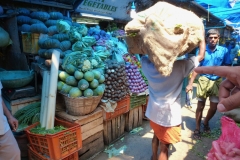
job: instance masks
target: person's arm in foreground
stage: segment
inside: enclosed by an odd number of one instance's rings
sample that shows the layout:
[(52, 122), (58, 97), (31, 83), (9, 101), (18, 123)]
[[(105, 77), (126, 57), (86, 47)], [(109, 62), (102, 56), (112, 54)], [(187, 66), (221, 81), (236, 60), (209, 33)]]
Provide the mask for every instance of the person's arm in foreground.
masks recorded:
[[(206, 46), (205, 39), (203, 39), (199, 44), (199, 53), (197, 57), (199, 62), (203, 60), (205, 55)], [(205, 37), (205, 32), (203, 28), (203, 37)]]
[(220, 112), (223, 112), (237, 108), (240, 106), (240, 67), (234, 67), (220, 66), (217, 66), (213, 67), (199, 67), (194, 69), (196, 73), (214, 74), (222, 77), (226, 77), (226, 79), (220, 84), (219, 91), (219, 100), (220, 100), (217, 107)]
[(2, 102), (3, 110), (4, 114), (7, 118), (8, 122), (11, 127), (13, 131), (16, 131), (18, 127), (18, 120), (12, 116), (12, 115), (8, 109), (3, 101)]
[[(198, 53), (197, 59), (199, 62), (203, 60), (205, 55), (205, 51), (206, 45), (205, 40), (202, 40), (199, 45), (199, 55)], [(187, 86), (186, 87), (186, 92), (187, 92), (193, 89), (193, 83), (198, 74), (194, 71), (193, 70), (191, 77)]]

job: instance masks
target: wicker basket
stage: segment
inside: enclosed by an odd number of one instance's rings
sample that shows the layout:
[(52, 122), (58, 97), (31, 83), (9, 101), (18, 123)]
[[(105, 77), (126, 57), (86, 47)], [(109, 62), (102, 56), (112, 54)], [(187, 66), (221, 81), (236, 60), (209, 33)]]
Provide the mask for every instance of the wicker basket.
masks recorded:
[(81, 116), (86, 115), (94, 111), (98, 105), (102, 97), (102, 96), (83, 97), (72, 98), (65, 94), (63, 94), (64, 99), (66, 107), (67, 113), (74, 116)]

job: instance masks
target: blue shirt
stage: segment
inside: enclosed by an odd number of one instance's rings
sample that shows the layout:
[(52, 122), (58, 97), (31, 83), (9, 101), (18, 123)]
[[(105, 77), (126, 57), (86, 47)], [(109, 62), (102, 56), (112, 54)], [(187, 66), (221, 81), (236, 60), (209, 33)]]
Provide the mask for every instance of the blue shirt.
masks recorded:
[[(201, 61), (199, 66), (220, 66), (227, 65), (231, 64), (231, 62), (228, 56), (228, 49), (225, 47), (220, 46), (216, 46), (216, 48), (213, 52), (208, 48), (208, 44), (206, 47), (205, 56), (203, 60)], [(204, 76), (211, 80), (216, 80), (220, 78), (219, 76), (211, 74), (201, 74), (199, 75)], [(197, 53), (197, 55), (199, 51), (198, 49)]]

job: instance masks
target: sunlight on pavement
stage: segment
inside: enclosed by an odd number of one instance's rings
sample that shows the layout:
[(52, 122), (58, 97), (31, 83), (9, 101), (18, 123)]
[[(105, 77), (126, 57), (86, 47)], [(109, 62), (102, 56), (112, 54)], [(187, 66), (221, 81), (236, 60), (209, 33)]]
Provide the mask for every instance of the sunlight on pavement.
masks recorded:
[(153, 138), (153, 132), (154, 134), (153, 130), (150, 130), (150, 131), (143, 135), (142, 137), (145, 138)]

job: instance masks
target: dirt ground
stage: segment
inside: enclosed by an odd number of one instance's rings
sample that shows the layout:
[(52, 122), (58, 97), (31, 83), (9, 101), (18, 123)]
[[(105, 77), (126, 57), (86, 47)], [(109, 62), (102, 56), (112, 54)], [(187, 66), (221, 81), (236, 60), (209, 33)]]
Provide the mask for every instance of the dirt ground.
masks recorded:
[[(182, 141), (176, 144), (172, 145), (169, 155), (169, 160), (204, 160), (207, 154), (211, 148), (212, 141), (216, 140), (220, 135), (220, 119), (222, 115), (221, 113), (217, 112), (213, 118), (210, 122), (210, 126), (213, 133), (209, 136), (203, 136), (201, 141), (197, 141), (192, 139), (192, 132), (195, 128), (195, 112), (197, 104), (197, 100), (193, 98), (193, 103), (192, 108), (188, 108), (184, 107), (185, 94), (183, 91), (182, 97), (183, 101), (182, 102), (182, 117), (183, 121), (182, 126)], [(150, 160), (152, 153), (151, 146), (151, 142), (153, 134), (153, 130), (149, 127), (149, 121), (143, 120), (142, 130), (132, 135), (130, 132), (125, 132), (125, 136), (121, 139), (117, 141), (111, 146), (106, 146), (106, 149), (111, 147), (114, 151), (118, 150), (118, 155), (113, 153), (112, 155), (104, 152), (104, 151), (94, 156), (89, 159), (96, 160)], [(203, 112), (203, 118), (206, 116), (207, 110), (210, 107), (208, 102)], [(125, 149), (120, 150), (124, 147)]]

